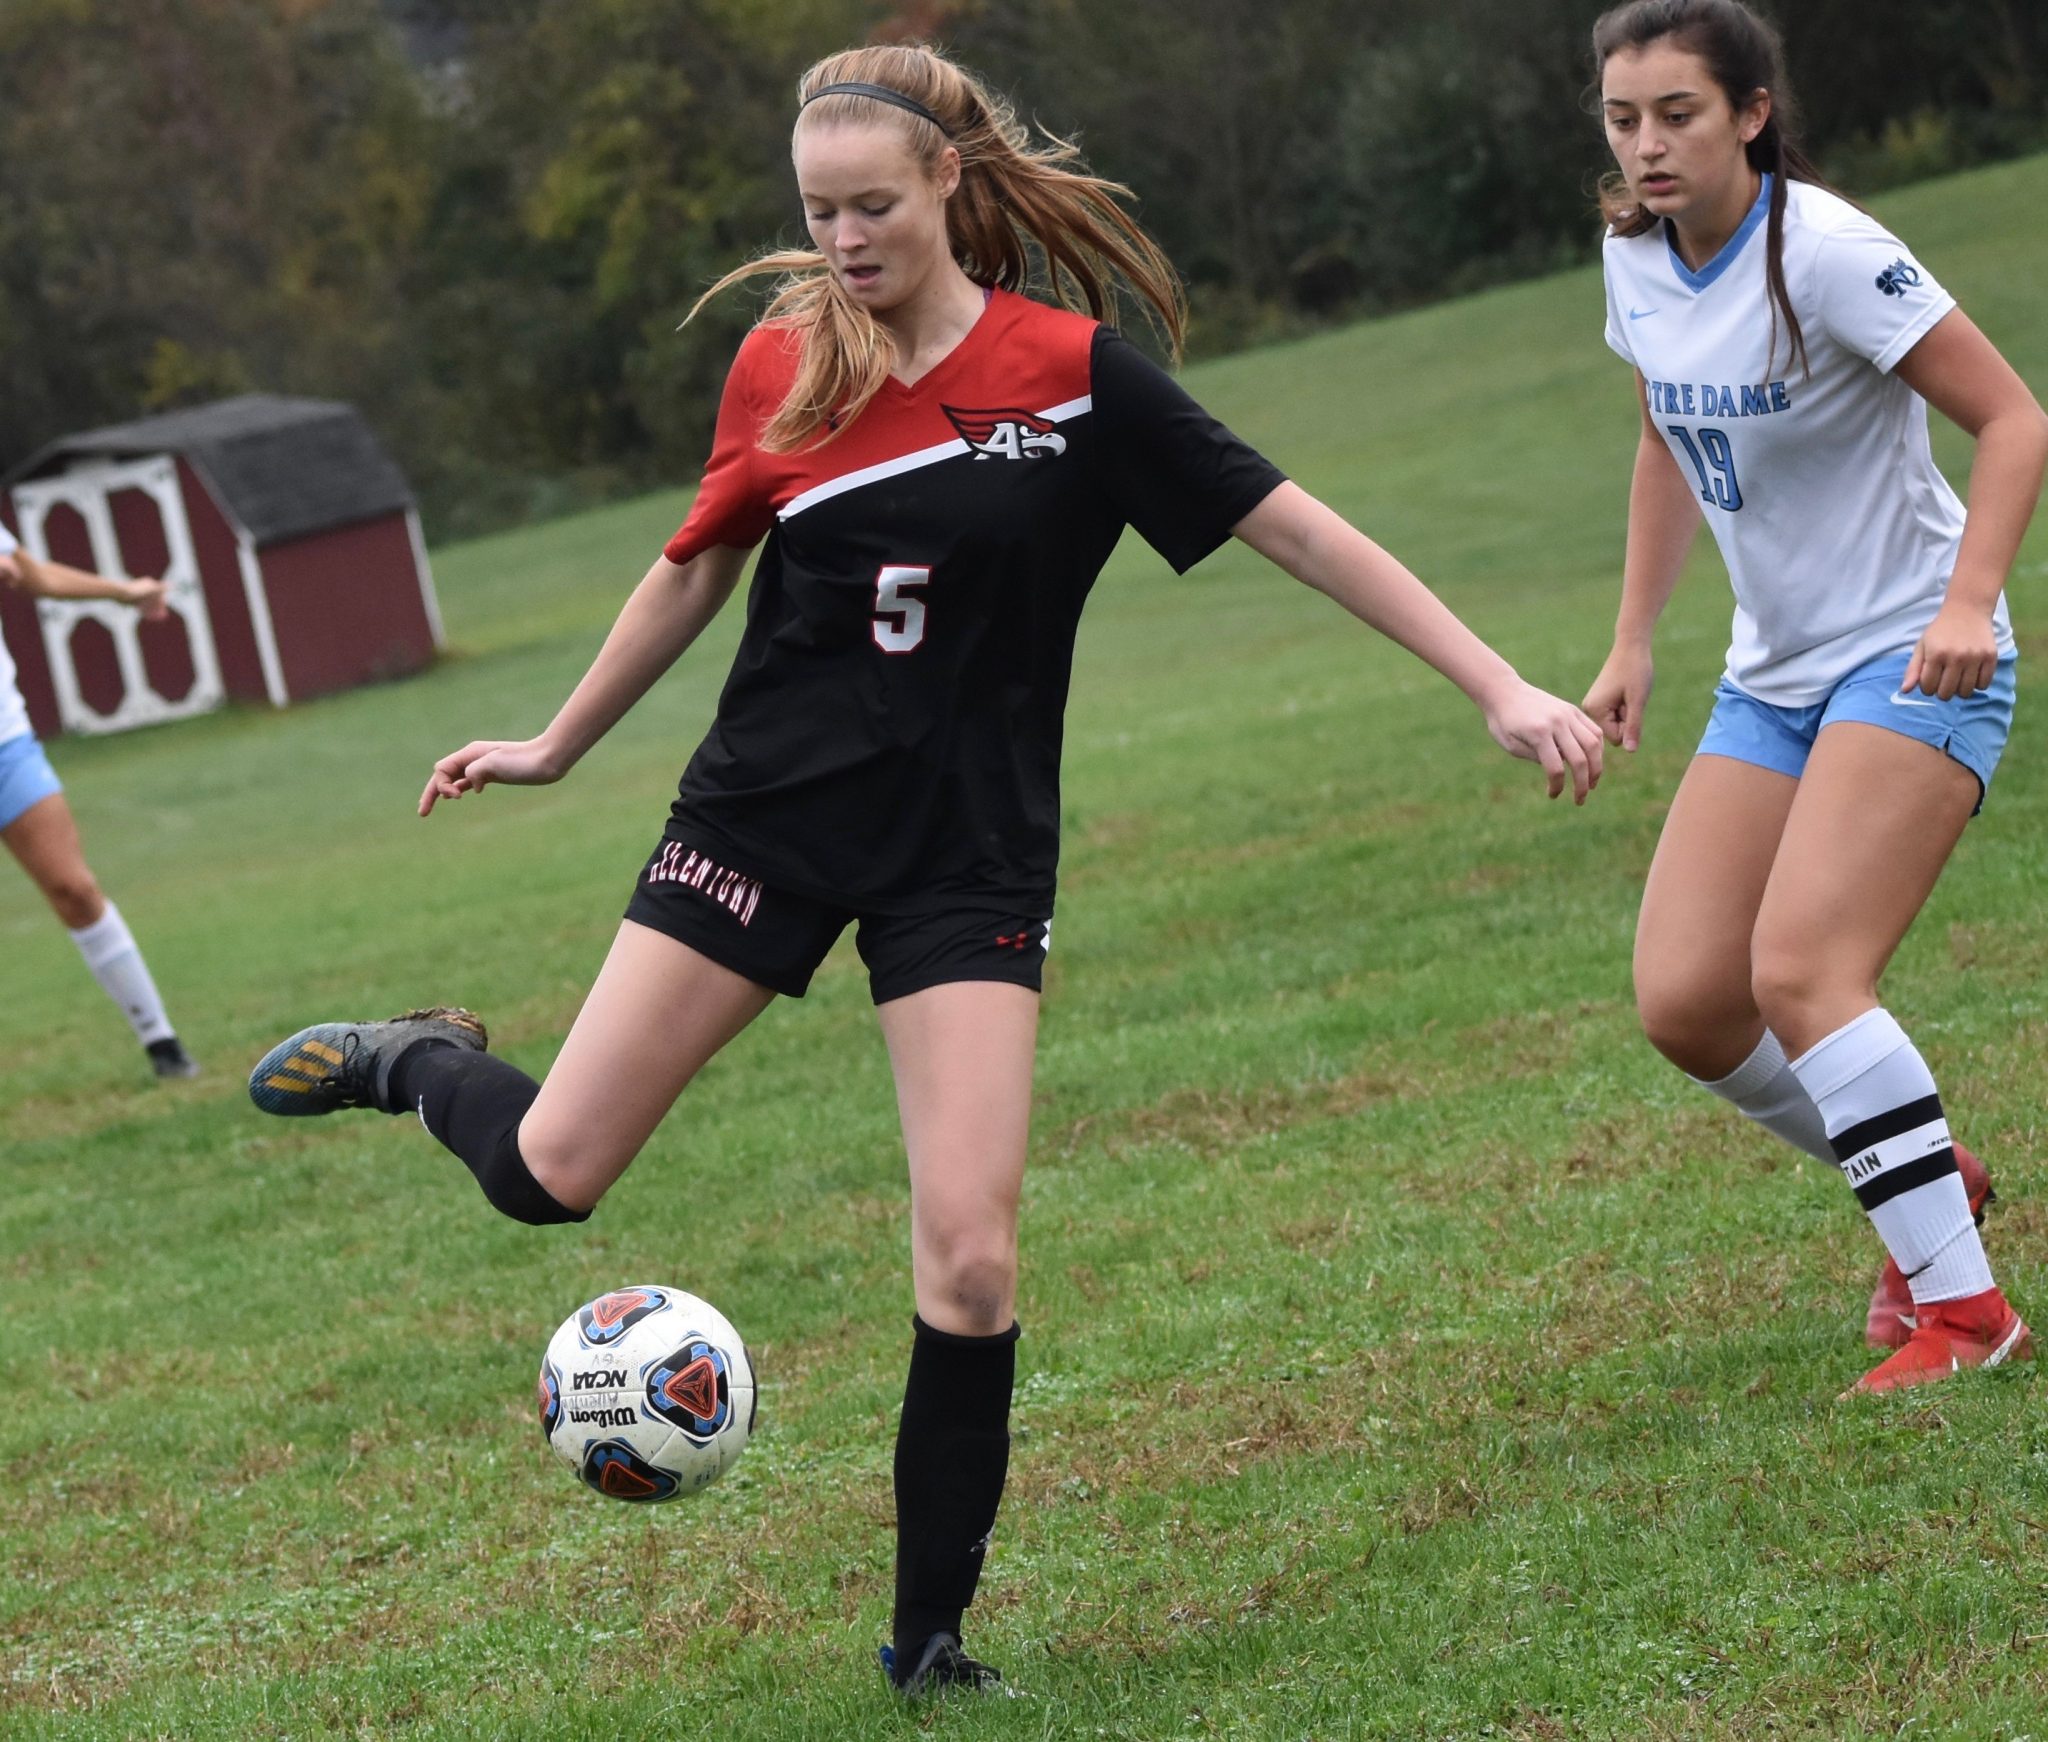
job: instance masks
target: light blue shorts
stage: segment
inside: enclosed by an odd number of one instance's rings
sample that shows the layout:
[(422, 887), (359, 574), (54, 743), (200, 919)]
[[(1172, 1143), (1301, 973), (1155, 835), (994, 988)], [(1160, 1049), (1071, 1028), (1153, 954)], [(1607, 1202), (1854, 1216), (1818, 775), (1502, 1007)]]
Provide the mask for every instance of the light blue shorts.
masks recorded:
[(1723, 678), (1717, 686), (1715, 704), (1697, 753), (1724, 756), (1799, 777), (1820, 731), (1826, 725), (1847, 720), (1874, 725), (1931, 744), (1971, 771), (1979, 783), (1979, 811), (2007, 741), (2015, 707), (2017, 657), (2000, 659), (1990, 686), (1970, 696), (1942, 701), (1919, 692), (1899, 693), (1911, 653), (1897, 652), (1875, 659), (1849, 673), (1823, 701), (1800, 707), (1775, 706), (1754, 698)]
[(9, 826), (34, 805), (63, 789), (35, 735), (23, 733), (0, 743), (0, 829)]

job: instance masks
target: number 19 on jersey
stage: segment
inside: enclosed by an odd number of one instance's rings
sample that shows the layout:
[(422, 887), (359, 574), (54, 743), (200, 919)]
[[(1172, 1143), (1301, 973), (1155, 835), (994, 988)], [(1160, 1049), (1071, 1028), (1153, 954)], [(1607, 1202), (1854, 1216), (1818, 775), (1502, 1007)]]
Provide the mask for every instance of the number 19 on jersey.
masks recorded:
[(1718, 428), (1707, 426), (1699, 428), (1697, 444), (1685, 425), (1675, 423), (1668, 426), (1670, 433), (1683, 447), (1698, 477), (1702, 502), (1730, 512), (1739, 511), (1743, 505), (1742, 492), (1736, 474), (1732, 446), (1726, 433)]

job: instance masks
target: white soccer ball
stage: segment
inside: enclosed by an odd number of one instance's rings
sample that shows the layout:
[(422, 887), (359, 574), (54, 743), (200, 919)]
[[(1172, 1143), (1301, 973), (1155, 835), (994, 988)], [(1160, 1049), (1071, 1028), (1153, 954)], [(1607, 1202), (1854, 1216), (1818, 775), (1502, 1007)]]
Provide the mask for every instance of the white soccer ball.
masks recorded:
[(752, 1362), (735, 1328), (715, 1309), (686, 1291), (651, 1285), (636, 1285), (610, 1291), (576, 1310), (552, 1336), (542, 1363), (538, 1388), (539, 1417), (549, 1445), (591, 1488), (608, 1497), (633, 1502), (663, 1501), (698, 1492), (719, 1478), (737, 1460), (752, 1431), (757, 1406)]

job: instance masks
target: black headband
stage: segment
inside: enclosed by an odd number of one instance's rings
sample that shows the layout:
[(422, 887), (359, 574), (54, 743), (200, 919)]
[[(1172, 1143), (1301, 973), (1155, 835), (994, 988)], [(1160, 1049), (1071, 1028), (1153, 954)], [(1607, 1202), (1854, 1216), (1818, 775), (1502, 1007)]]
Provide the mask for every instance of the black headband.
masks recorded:
[(854, 95), (870, 98), (904, 110), (929, 122), (950, 138), (951, 132), (934, 112), (910, 97), (889, 87), (867, 82), (841, 82), (826, 85), (804, 98), (799, 110), (821, 98), (832, 95)]

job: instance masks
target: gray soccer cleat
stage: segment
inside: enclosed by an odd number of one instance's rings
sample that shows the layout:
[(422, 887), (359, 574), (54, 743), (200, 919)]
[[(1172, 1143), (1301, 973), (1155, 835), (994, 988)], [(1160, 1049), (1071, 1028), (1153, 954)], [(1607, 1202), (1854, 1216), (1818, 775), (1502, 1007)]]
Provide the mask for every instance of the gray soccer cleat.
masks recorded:
[(481, 1020), (465, 1009), (439, 1007), (409, 1011), (381, 1022), (318, 1024), (273, 1047), (255, 1067), (249, 1079), (249, 1097), (260, 1110), (282, 1116), (317, 1115), (352, 1106), (391, 1113), (409, 1110), (392, 1105), (389, 1092), (392, 1067), (409, 1048), (421, 1041), (438, 1041), (468, 1050), (487, 1050), (487, 1033)]

